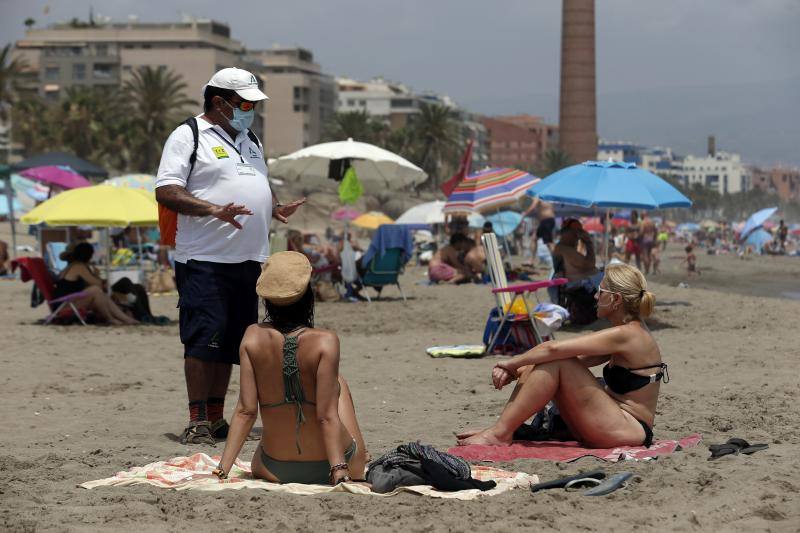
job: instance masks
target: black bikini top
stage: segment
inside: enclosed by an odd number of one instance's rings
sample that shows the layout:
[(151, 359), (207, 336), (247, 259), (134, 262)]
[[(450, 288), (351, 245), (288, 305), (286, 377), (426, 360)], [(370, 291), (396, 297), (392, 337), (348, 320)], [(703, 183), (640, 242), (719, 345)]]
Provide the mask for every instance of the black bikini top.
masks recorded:
[[(669, 382), (668, 365), (664, 363), (637, 368), (627, 368), (620, 366), (611, 366), (610, 363), (603, 367), (603, 377), (607, 386), (613, 392), (619, 394), (625, 394), (640, 389), (649, 384), (663, 380), (664, 384)], [(633, 373), (634, 370), (645, 370), (643, 369), (658, 368), (658, 372), (648, 376), (644, 376)]]

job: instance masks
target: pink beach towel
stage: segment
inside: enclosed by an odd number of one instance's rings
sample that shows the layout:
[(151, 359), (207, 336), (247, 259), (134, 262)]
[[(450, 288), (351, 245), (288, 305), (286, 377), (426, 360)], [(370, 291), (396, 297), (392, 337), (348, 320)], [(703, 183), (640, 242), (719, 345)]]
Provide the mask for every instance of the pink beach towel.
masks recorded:
[(582, 447), (579, 443), (572, 441), (565, 442), (545, 441), (541, 442), (521, 441), (516, 441), (510, 446), (499, 446), (477, 445), (461, 446), (450, 448), (447, 452), (470, 461), (507, 462), (519, 459), (538, 459), (563, 462), (570, 462), (586, 456), (590, 456), (610, 462), (616, 462), (620, 460), (649, 460), (664, 455), (668, 455), (678, 450), (694, 447), (701, 441), (701, 435), (693, 434), (678, 440), (656, 440), (651, 447), (620, 447), (609, 449), (594, 449)]

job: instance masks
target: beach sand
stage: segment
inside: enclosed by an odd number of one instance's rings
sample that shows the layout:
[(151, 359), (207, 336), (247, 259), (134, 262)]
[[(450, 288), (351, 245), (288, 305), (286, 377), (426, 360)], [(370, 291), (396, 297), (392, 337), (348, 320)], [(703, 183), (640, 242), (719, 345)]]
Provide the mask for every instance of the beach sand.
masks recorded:
[[(699, 257), (703, 276), (685, 289), (674, 287), (682, 279), (677, 259), (666, 259), (663, 275), (650, 281), (660, 303), (651, 325), (670, 369), (671, 383), (662, 385), (655, 431), (657, 438), (679, 438), (698, 431), (704, 437), (700, 446), (646, 463), (605, 464), (590, 458), (567, 464), (525, 460), (498, 466), (534, 473), (547, 480), (589, 469), (629, 470), (637, 474), (629, 487), (606, 497), (590, 498), (558, 490), (534, 494), (524, 490), (469, 502), (436, 500), (410, 495), (383, 499), (343, 495), (304, 497), (248, 490), (219, 493), (177, 492), (146, 486), (84, 490), (78, 483), (109, 476), (128, 467), (197, 451), (219, 454), (223, 447), (183, 447), (164, 435), (182, 431), (187, 415), (178, 326), (121, 328), (35, 325), (46, 314), (44, 308), (29, 308), (30, 285), (14, 281), (0, 281), (0, 418), (0, 530), (9, 531), (412, 531), (508, 531), (519, 528), (553, 531), (797, 531), (800, 527), (800, 380), (798, 374), (800, 301), (757, 296), (753, 293), (776, 294), (776, 290), (759, 288), (759, 280), (799, 279), (800, 260), (769, 258), (741, 261), (731, 257)], [(424, 271), (412, 267), (401, 280), (411, 299), (404, 304), (394, 288), (385, 289), (386, 300), (367, 304), (323, 303), (317, 309), (317, 324), (338, 331), (342, 347), (341, 371), (350, 383), (366, 441), (374, 457), (404, 442), (417, 439), (444, 449), (454, 444), (453, 430), (492, 423), (511, 391), (494, 391), (489, 378), (495, 357), (472, 360), (431, 359), (424, 351), (429, 345), (479, 342), (493, 299), (487, 286), (422, 286)], [(707, 445), (735, 436), (771, 446), (766, 451), (708, 462)], [(155, 311), (176, 318), (175, 296), (153, 297)], [(230, 416), (238, 390), (238, 375), (232, 382), (225, 413)], [(247, 443), (242, 458), (250, 461), (255, 443)]]

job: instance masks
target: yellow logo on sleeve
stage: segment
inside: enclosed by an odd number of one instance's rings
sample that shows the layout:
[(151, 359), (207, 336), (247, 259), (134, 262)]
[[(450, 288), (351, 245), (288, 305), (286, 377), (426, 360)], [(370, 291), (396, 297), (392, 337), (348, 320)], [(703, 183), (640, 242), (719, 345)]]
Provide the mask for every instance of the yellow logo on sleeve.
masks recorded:
[(227, 158), (229, 157), (227, 153), (224, 148), (225, 147), (220, 146), (217, 146), (212, 148), (212, 149), (214, 153), (218, 160), (219, 159)]

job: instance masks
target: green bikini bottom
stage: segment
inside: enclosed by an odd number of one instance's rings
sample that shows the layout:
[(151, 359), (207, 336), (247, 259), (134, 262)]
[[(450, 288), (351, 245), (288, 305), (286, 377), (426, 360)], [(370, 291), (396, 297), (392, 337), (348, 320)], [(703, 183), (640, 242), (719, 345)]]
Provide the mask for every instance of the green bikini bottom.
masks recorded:
[[(322, 484), (328, 484), (330, 481), (330, 471), (331, 465), (327, 460), (317, 461), (282, 461), (271, 458), (260, 446), (261, 458), (262, 464), (283, 483)], [(354, 439), (345, 451), (345, 461), (348, 463), (357, 451), (357, 445)]]

